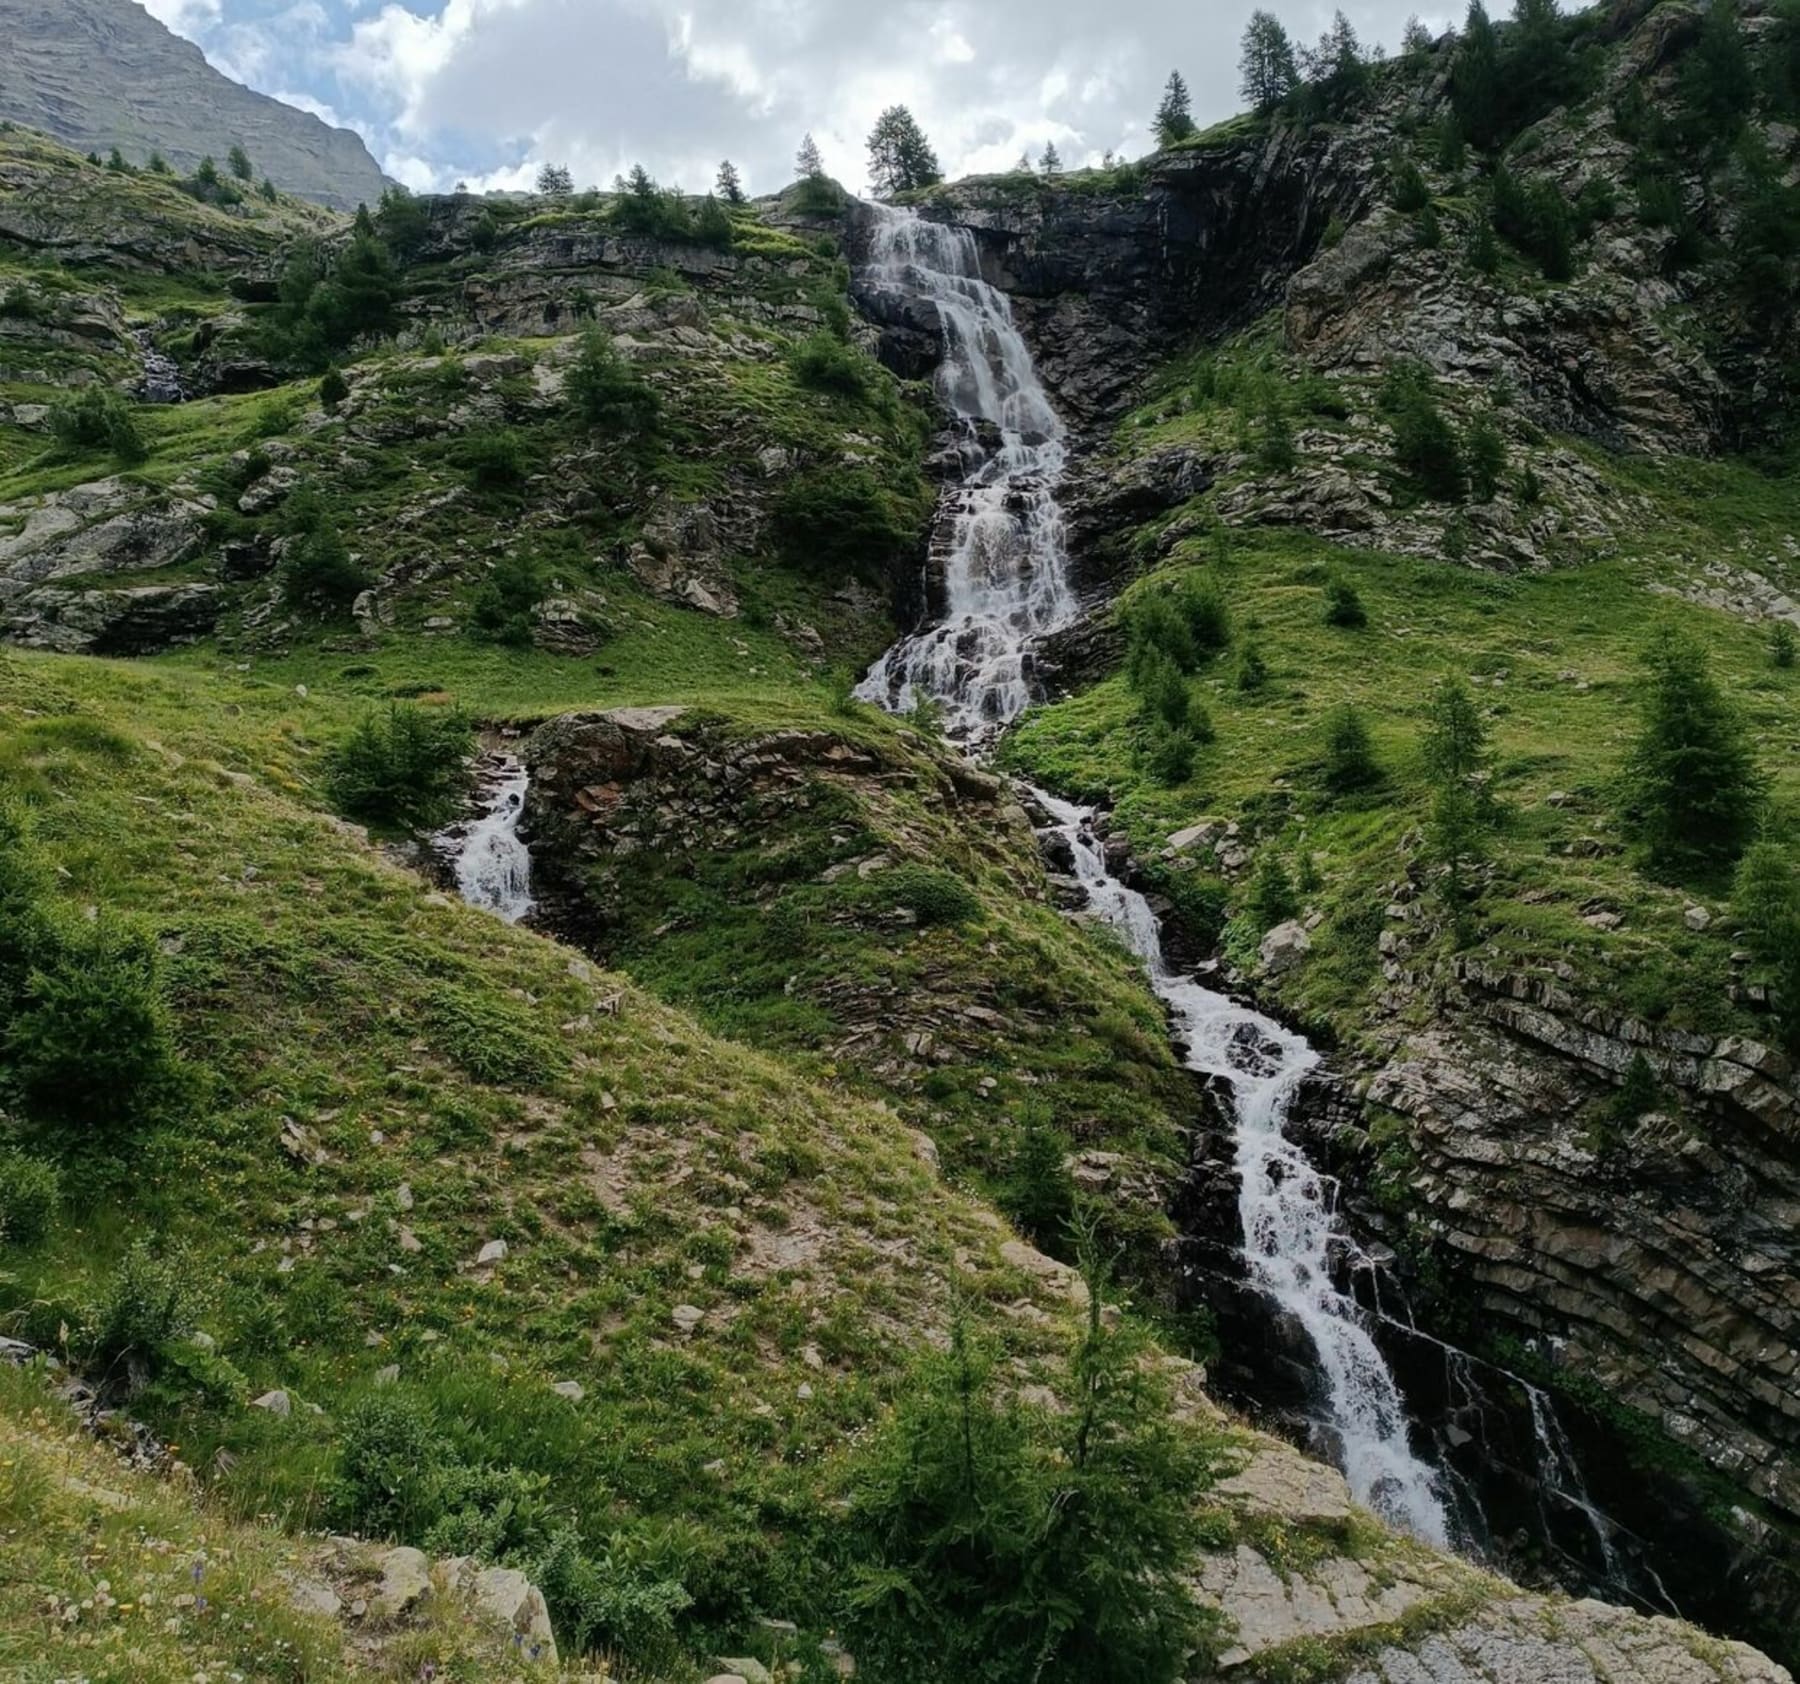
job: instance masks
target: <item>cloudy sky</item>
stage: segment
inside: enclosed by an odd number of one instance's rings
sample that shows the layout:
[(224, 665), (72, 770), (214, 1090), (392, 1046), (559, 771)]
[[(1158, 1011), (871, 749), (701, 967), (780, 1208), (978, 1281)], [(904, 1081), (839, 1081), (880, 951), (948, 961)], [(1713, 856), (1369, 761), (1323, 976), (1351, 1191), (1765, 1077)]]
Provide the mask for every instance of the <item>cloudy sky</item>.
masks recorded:
[[(797, 142), (810, 129), (831, 172), (856, 189), (864, 183), (863, 138), (882, 107), (903, 101), (919, 116), (950, 175), (1005, 168), (1054, 140), (1067, 166), (1149, 150), (1149, 119), (1170, 68), (1184, 71), (1202, 123), (1236, 110), (1237, 42), (1254, 0), (145, 0), (150, 12), (201, 46), (215, 66), (234, 78), (360, 131), (388, 173), (418, 189), (527, 186), (544, 160), (569, 164), (579, 185), (605, 184), (634, 161), (694, 191), (710, 185), (720, 157), (734, 158), (753, 192), (774, 191), (791, 180)], [(1346, 9), (1366, 41), (1394, 46), (1413, 10), (1435, 26), (1449, 21), (1445, 0), (1351, 0)], [(1273, 0), (1297, 38), (1315, 38), (1332, 10), (1316, 0)]]

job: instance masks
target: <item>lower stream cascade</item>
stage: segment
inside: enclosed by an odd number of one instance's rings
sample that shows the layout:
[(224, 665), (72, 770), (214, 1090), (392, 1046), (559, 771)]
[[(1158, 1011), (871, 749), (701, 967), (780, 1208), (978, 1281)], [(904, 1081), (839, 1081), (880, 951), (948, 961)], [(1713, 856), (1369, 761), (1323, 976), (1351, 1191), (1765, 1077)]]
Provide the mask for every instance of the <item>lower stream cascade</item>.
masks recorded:
[(494, 756), (485, 761), (477, 814), (439, 837), (441, 851), (452, 867), (458, 891), (467, 903), (493, 913), (508, 923), (519, 923), (536, 908), (531, 889), (531, 855), (520, 831), (528, 783), (526, 767), (512, 756)]
[[(944, 493), (943, 618), (893, 646), (865, 678), (858, 695), (904, 712), (927, 700), (942, 709), (947, 733), (977, 752), (1030, 704), (1033, 645), (1077, 616), (1057, 489), (1066, 463), (1064, 432), (1003, 293), (983, 279), (973, 233), (888, 207), (875, 207), (865, 286), (935, 312), (945, 350), (936, 381), (961, 443), (964, 480)], [(1452, 1528), (1438, 1473), (1415, 1452), (1400, 1391), (1355, 1300), (1335, 1284), (1332, 1261), (1346, 1242), (1333, 1217), (1331, 1187), (1284, 1132), (1287, 1105), (1318, 1056), (1302, 1037), (1167, 967), (1157, 920), (1147, 901), (1108, 869), (1092, 811), (1036, 790), (1037, 800), (1067, 844), (1090, 913), (1112, 928), (1143, 964), (1184, 1039), (1190, 1068), (1228, 1081), (1233, 1099), (1245, 1262), (1256, 1288), (1305, 1330), (1317, 1355), (1324, 1415), (1319, 1425), (1361, 1503), (1432, 1544), (1449, 1543)]]

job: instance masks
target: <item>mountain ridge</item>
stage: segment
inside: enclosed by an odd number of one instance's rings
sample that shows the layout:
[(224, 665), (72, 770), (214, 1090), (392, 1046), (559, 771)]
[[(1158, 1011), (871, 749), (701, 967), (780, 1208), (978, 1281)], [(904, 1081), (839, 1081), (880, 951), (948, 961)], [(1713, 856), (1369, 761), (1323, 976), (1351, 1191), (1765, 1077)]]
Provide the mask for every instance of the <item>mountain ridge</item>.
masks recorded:
[(343, 211), (376, 200), (389, 183), (358, 135), (231, 80), (211, 65), (197, 46), (173, 33), (132, 0), (59, 0), (54, 8), (38, 0), (0, 0), (0, 21), (10, 48), (0, 66), (0, 116), (40, 130), (79, 150), (120, 150), (130, 162), (141, 163), (155, 150), (183, 173), (210, 155), (222, 163), (233, 144), (243, 145), (257, 169), (279, 188)]

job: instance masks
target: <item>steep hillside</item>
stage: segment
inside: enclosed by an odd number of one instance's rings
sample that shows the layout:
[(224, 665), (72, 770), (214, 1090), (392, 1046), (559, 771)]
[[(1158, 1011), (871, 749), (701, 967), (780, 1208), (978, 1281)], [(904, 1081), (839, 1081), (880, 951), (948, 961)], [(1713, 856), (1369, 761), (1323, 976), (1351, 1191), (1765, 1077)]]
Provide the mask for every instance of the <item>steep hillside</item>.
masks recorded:
[(79, 151), (121, 152), (129, 163), (143, 165), (156, 152), (184, 175), (210, 155), (222, 170), (234, 145), (246, 149), (261, 180), (265, 175), (281, 190), (343, 211), (376, 201), (389, 184), (358, 135), (235, 83), (211, 66), (197, 47), (175, 35), (133, 0), (5, 0), (0, 15), (8, 50), (0, 67), (0, 118), (42, 131)]
[[(1046, 697), (978, 766), (944, 740), (941, 708), (890, 719), (850, 689), (897, 633), (936, 615), (993, 419), (946, 424), (941, 320), (868, 258), (875, 218), (822, 181), (733, 208), (656, 190), (519, 203), (393, 195), (355, 222), (280, 196), (227, 204), (16, 132), (0, 135), (0, 920), (0, 1353), (1, 1527), (27, 1547), (0, 1572), (0, 1651), (48, 1681), (155, 1620), (140, 1671), (162, 1680), (242, 1663), (215, 1582), (295, 1676), (487, 1676), (496, 1631), (524, 1666), (647, 1678), (1164, 1680), (1785, 1683), (1795, 1624), (1793, 1121), (1787, 979), (1721, 862), (1654, 870), (1616, 792), (1656, 633), (1672, 627), (1728, 691), (1765, 771), (1772, 880), (1794, 866), (1795, 670), (1770, 627), (1798, 618), (1788, 422), (1793, 251), (1778, 251), (1795, 135), (1766, 104), (1732, 147), (1684, 151), (1636, 106), (1683, 118), (1700, 13), (1665, 3), (1557, 24), (1586, 80), (1483, 147), (1446, 141), (1454, 47), (1415, 48), (1334, 113), (1253, 116), (1124, 170), (955, 184), (919, 208), (968, 230), (1074, 433), (1062, 495), (1084, 612), (1029, 664)], [(1313, 1344), (1246, 1283), (1231, 1096), (1194, 1080), (1145, 975), (1092, 912), (1070, 835), (1022, 779), (1105, 807), (1098, 858), (1148, 891), (1179, 959), (1307, 1030), (1327, 1060), (1294, 1101), (1291, 1130), (1342, 1185), (1354, 1243), (1331, 1245), (1442, 1475), (1458, 1557), (1385, 1526), (1328, 1467), (1220, 1410), (1215, 1395), (1328, 1458)], [(462, 843), (486, 810), (476, 762), (521, 787), (535, 906), (514, 926), (453, 896)], [(1502, 155), (1570, 207), (1566, 252), (1495, 234)], [(1450, 794), (1431, 737), (1450, 675), (1466, 747)], [(1783, 40), (1773, 16), (1746, 9), (1756, 54)]]
[[(1493, 1365), (1477, 1379), (1395, 1325), (1390, 1338), (1417, 1402), (1501, 1515), (1533, 1526), (1534, 1387), (1549, 1387), (1574, 1432), (1594, 1498), (1632, 1532), (1679, 1602), (1743, 1597), (1776, 1643), (1795, 1605), (1793, 1127), (1800, 1109), (1778, 953), (1757, 942), (1726, 863), (1672, 870), (1647, 861), (1619, 788), (1649, 686), (1645, 654), (1668, 632), (1700, 651), (1742, 720), (1768, 785), (1764, 834), (1791, 868), (1796, 754), (1791, 628), (1800, 622), (1790, 447), (1794, 131), (1770, 93), (1730, 146), (1692, 139), (1701, 14), (1668, 5), (1588, 14), (1566, 27), (1591, 66), (1586, 99), (1523, 126), (1492, 156), (1445, 136), (1455, 90), (1452, 46), (1390, 70), (1356, 119), (1314, 131), (1244, 122), (1116, 177), (959, 183), (926, 206), (973, 226), (1091, 432), (1073, 495), (1079, 566), (1100, 606), (1049, 652), (1074, 696), (1027, 721), (1005, 755), (1034, 779), (1109, 806), (1142, 876), (1230, 977), (1334, 1045), (1338, 1080), (1315, 1086), (1302, 1120), (1317, 1156), (1349, 1179), (1360, 1224), (1425, 1328)], [(1262, 1316), (1228, 1242), (1236, 1192), (1228, 1140), (1202, 1149), (1185, 1224), (1223, 1329), (1225, 1380), (1275, 1407), (1305, 1415), (1282, 1359), (1251, 1356)], [(1490, 813), (1457, 843), (1453, 877), (1425, 748), (1446, 677), (1460, 682), (1490, 747), (1479, 794)], [(1222, 649), (1187, 650), (1178, 723), (1138, 652), (1194, 592), (1230, 621)], [(1519, 182), (1564, 204), (1570, 247), (1548, 274), (1542, 251), (1493, 227)], [(1751, 69), (1768, 75), (1784, 24), (1746, 7)], [(1557, 1548), (1601, 1570), (1588, 1522), (1572, 1512)], [(887, 323), (891, 352), (919, 364), (905, 323)]]

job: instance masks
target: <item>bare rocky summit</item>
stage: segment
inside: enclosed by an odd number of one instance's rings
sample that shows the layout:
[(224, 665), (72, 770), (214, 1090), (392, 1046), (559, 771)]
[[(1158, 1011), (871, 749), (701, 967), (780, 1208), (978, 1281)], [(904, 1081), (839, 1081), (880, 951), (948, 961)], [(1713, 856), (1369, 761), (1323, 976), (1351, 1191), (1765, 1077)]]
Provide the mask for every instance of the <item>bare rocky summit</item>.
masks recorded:
[(222, 162), (233, 144), (242, 144), (258, 169), (283, 190), (342, 210), (376, 200), (388, 182), (358, 136), (230, 80), (210, 65), (196, 46), (176, 36), (132, 0), (0, 0), (0, 27), (8, 47), (0, 59), (0, 116), (43, 131), (80, 150), (119, 148), (129, 161), (141, 163), (156, 149), (179, 171), (191, 170), (207, 154)]

